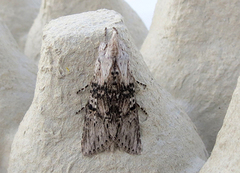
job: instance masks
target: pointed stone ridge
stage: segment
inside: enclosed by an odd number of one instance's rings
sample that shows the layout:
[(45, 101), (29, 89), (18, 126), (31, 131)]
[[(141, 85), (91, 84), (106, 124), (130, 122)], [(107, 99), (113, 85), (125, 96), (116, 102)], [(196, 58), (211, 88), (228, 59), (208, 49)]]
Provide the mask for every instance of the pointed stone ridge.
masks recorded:
[(175, 0), (163, 1), (159, 0), (156, 6), (155, 12), (152, 24), (148, 35), (142, 46), (141, 52), (150, 70), (160, 85), (171, 93), (176, 98), (178, 103), (187, 113), (195, 124), (201, 137), (209, 152), (212, 150), (217, 133), (220, 129), (230, 101), (234, 89), (236, 85), (237, 79), (240, 74), (240, 56), (239, 47), (240, 43), (239, 34), (240, 27), (239, 23), (240, 13), (240, 4), (238, 0), (229, 1), (225, 0), (221, 1), (215, 0), (210, 1), (204, 0), (188, 1), (190, 2)]
[(46, 24), (51, 20), (62, 16), (96, 10), (101, 9), (105, 9), (114, 10), (120, 13), (124, 18), (125, 23), (131, 34), (135, 43), (140, 50), (140, 48), (148, 32), (146, 27), (140, 18), (134, 10), (123, 0), (103, 0), (99, 1), (93, 0), (71, 0), (73, 1), (65, 0), (57, 0), (59, 1), (51, 0), (43, 0), (38, 16), (29, 32), (28, 38), (26, 43), (25, 52), (26, 55), (31, 58), (37, 63), (38, 63), (40, 56), (41, 45), (42, 39), (42, 30), (45, 24)]
[[(139, 52), (132, 42), (127, 29), (120, 14), (110, 10), (99, 10), (92, 12), (88, 12), (59, 18), (50, 22), (43, 31), (43, 43), (42, 47), (34, 99), (20, 126), (13, 142), (10, 161), (9, 173), (16, 172), (32, 172), (29, 170), (35, 170), (35, 172), (48, 172), (54, 169), (55, 172), (96, 172), (131, 172), (198, 172), (207, 159), (205, 147), (188, 116), (174, 104), (169, 95), (161, 89), (152, 78), (150, 73)], [(81, 145), (83, 125), (83, 121), (85, 110), (77, 114), (75, 113), (86, 104), (90, 95), (90, 90), (88, 89), (77, 95), (76, 92), (88, 84), (93, 78), (96, 58), (99, 45), (105, 39), (104, 34), (105, 27), (109, 28), (107, 34), (109, 39), (112, 34), (112, 28), (114, 27), (118, 30), (119, 36), (126, 45), (128, 54), (130, 55), (130, 67), (136, 80), (148, 85), (144, 90), (140, 85), (139, 90), (136, 96), (137, 101), (148, 113), (148, 117), (139, 109), (140, 123), (140, 131), (143, 150), (141, 155), (130, 155), (125, 152), (117, 150), (114, 152), (104, 152), (91, 157), (83, 156), (81, 152)]]
[(0, 17), (5, 23), (8, 27), (18, 44), (22, 51), (23, 49), (24, 51), (25, 44), (29, 30), (33, 23), (35, 18), (36, 18), (39, 11), (41, 0), (9, 0), (1, 0), (0, 3)]
[(238, 173), (240, 169), (240, 154), (239, 156), (240, 150), (240, 125), (239, 127), (240, 121), (240, 78), (239, 76), (237, 86), (233, 94), (232, 99), (231, 101), (225, 117), (223, 125), (217, 136), (216, 144), (215, 145), (212, 152), (211, 156), (201, 170), (200, 173), (218, 172), (225, 173), (225, 172)]
[(38, 68), (32, 63), (29, 62), (29, 61), (19, 49), (17, 44), (6, 25), (0, 19), (0, 82), (0, 137), (0, 173), (7, 173), (8, 162), (12, 143), (15, 134), (18, 128), (18, 126), (24, 115), (32, 102), (35, 85), (35, 81), (36, 75), (33, 71)]

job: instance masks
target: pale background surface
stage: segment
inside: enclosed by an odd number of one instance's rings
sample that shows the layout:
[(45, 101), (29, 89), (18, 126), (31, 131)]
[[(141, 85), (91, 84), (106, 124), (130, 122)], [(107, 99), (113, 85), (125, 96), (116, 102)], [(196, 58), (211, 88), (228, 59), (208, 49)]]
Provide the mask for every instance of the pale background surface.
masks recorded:
[[(112, 10), (101, 9), (101, 10), (65, 16), (51, 21), (44, 27), (42, 47), (36, 86), (33, 102), (20, 125), (14, 139), (12, 147), (8, 173), (29, 172), (50, 172), (54, 169), (54, 172), (97, 172), (101, 173), (110, 172), (148, 172), (177, 173), (181, 172), (192, 173), (198, 173), (207, 158), (205, 147), (195, 128), (187, 114), (177, 107), (169, 94), (162, 90), (159, 86), (153, 79), (140, 53), (131, 40), (126, 27), (120, 14)], [(136, 97), (139, 104), (147, 111), (149, 116), (144, 117), (144, 113), (139, 111), (139, 116), (142, 120), (141, 124), (143, 151), (141, 155), (136, 157), (117, 150), (114, 155), (107, 152), (94, 156), (90, 159), (82, 156), (80, 148), (84, 111), (76, 117), (76, 111), (88, 102), (88, 91), (78, 96), (76, 92), (91, 81), (93, 76), (95, 57), (100, 40), (104, 40), (104, 27), (110, 28), (107, 34), (111, 36), (112, 26), (116, 27), (122, 40), (126, 45), (127, 54), (131, 55), (130, 63), (130, 67), (136, 80), (141, 82), (147, 85), (147, 90), (140, 89)]]
[(147, 28), (150, 29), (150, 26), (151, 24), (154, 11), (157, 0), (152, 0), (148, 1), (144, 0), (125, 0), (134, 10), (140, 17), (143, 21)]

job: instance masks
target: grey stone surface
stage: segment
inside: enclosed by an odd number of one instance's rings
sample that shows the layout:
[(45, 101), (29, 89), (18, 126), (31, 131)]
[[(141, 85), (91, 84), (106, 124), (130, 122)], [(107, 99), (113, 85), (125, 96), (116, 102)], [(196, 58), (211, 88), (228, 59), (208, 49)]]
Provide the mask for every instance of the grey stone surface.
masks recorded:
[(211, 156), (201, 170), (200, 173), (207, 173), (212, 172), (225, 173), (229, 172), (230, 173), (239, 173), (240, 169), (240, 154), (239, 156), (240, 150), (240, 125), (239, 127), (240, 121), (240, 79), (239, 77), (237, 86), (233, 94), (232, 99), (231, 101), (225, 117), (223, 125), (217, 136), (216, 144), (215, 145), (212, 152)]
[[(35, 92), (34, 99), (21, 124), (13, 142), (10, 161), (9, 173), (22, 172), (125, 172), (163, 172), (161, 173), (187, 172), (191, 173), (198, 172), (207, 159), (205, 147), (203, 143), (195, 130), (195, 128), (187, 114), (177, 107), (169, 94), (163, 90), (153, 79), (141, 55), (133, 42), (123, 21), (122, 16), (114, 11), (106, 10), (100, 10), (93, 12), (88, 12), (59, 18), (50, 22), (44, 29), (43, 34), (43, 42)], [(131, 56), (130, 63), (130, 67), (133, 72), (135, 79), (147, 85), (146, 90), (139, 86), (139, 90), (136, 96), (137, 102), (148, 111), (148, 117), (139, 109), (141, 136), (143, 148), (141, 155), (131, 155), (117, 150), (114, 152), (104, 152), (91, 157), (86, 157), (81, 154), (81, 139), (83, 123), (84, 111), (80, 114), (76, 115), (76, 111), (86, 104), (89, 96), (89, 89), (77, 96), (76, 92), (87, 84), (93, 79), (94, 65), (96, 60), (99, 43), (104, 40), (104, 28), (108, 27), (108, 37), (110, 37), (112, 32), (112, 27), (116, 27), (122, 40), (127, 46), (127, 51)]]
[(41, 45), (42, 39), (42, 30), (45, 24), (51, 20), (62, 16), (79, 13), (105, 8), (105, 9), (114, 10), (120, 13), (124, 18), (125, 23), (130, 32), (133, 39), (138, 48), (140, 48), (146, 36), (148, 31), (146, 27), (140, 18), (134, 10), (123, 0), (103, 0), (99, 1), (93, 0), (74, 0), (70, 1), (66, 0), (57, 0), (59, 1), (51, 0), (42, 1), (40, 11), (30, 31), (26, 44), (25, 50), (25, 54), (32, 59), (37, 63), (38, 63), (40, 56)]
[(234, 89), (236, 85), (237, 79), (240, 74), (240, 50), (239, 52), (240, 38), (239, 34), (240, 26), (240, 4), (238, 0), (229, 1), (225, 0), (220, 1), (216, 0), (209, 1), (205, 0), (186, 1), (180, 0), (173, 0), (165, 1), (159, 0), (156, 7), (152, 24), (148, 35), (142, 46), (141, 52), (150, 70), (160, 85), (168, 91), (176, 98), (178, 103), (187, 113), (195, 124), (201, 137), (210, 153), (214, 145), (217, 133), (221, 127), (225, 115)]
[(11, 34), (9, 30), (2, 20), (0, 20), (0, 84), (0, 146), (0, 173), (7, 173), (8, 162), (11, 148), (11, 145), (19, 124), (30, 105), (32, 101), (34, 91), (36, 74), (35, 71), (38, 68), (20, 51), (16, 42)]

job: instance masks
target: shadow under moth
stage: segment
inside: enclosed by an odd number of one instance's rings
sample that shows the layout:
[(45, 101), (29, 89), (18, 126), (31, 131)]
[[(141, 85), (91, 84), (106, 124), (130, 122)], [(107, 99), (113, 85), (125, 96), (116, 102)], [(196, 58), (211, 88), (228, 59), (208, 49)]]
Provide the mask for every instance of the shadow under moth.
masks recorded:
[[(131, 154), (140, 154), (142, 149), (141, 144), (138, 111), (138, 106), (146, 115), (146, 112), (135, 102), (135, 85), (140, 84), (145, 87), (147, 86), (135, 80), (129, 68), (129, 56), (126, 50), (126, 46), (118, 37), (118, 32), (116, 28), (113, 28), (113, 33), (111, 39), (107, 42), (107, 28), (105, 28), (105, 42), (100, 43), (97, 61), (96, 59), (94, 78), (90, 85), (90, 98), (85, 107), (86, 113), (84, 119), (83, 133), (82, 136), (81, 147), (83, 155), (90, 156), (105, 151), (113, 151), (117, 148)], [(78, 91), (77, 94), (88, 86)], [(83, 108), (75, 113), (78, 114)]]

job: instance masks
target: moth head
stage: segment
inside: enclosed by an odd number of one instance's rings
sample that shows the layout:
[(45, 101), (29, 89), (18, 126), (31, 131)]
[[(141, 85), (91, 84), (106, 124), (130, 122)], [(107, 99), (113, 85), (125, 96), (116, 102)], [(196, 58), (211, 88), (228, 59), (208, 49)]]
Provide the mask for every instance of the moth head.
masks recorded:
[(99, 47), (98, 53), (99, 53), (95, 66), (95, 76), (97, 79), (99, 84), (103, 84), (107, 80), (110, 75), (111, 68), (116, 64), (116, 60), (118, 55), (118, 43), (117, 32), (118, 31), (114, 30), (111, 38), (108, 43), (107, 41), (101, 43)]
[(113, 30), (113, 31), (111, 39), (109, 40), (106, 52), (107, 56), (111, 57), (114, 64), (114, 61), (115, 63), (117, 57), (119, 53), (118, 33), (115, 27)]
[[(95, 71), (95, 76), (98, 81), (99, 84), (104, 84), (102, 83), (107, 82), (108, 78), (110, 77), (111, 69), (118, 69), (122, 77), (121, 79), (124, 84), (129, 84), (129, 72), (128, 67), (129, 61), (129, 57), (126, 51), (126, 47), (124, 43), (118, 37), (118, 32), (116, 28), (113, 28), (112, 36), (111, 37), (108, 42), (106, 41), (101, 43), (99, 47), (99, 54), (98, 58), (96, 62)], [(106, 32), (105, 35), (106, 37)]]

